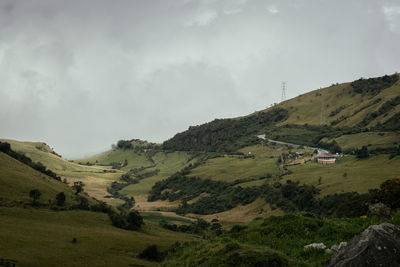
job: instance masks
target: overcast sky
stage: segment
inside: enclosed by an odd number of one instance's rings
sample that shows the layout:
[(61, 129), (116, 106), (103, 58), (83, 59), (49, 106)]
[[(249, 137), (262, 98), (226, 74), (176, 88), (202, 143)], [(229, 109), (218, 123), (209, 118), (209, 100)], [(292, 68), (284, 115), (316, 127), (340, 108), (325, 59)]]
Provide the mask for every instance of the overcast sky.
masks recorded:
[(281, 81), (287, 81), (287, 98), (334, 83), (350, 81), (362, 77), (373, 77), (400, 71), (400, 0), (350, 0), (336, 1), (312, 0), (272, 1), (242, 0), (125, 0), (75, 0), (0, 0), (0, 138), (46, 142), (66, 158), (81, 157), (106, 150), (119, 139), (139, 138), (159, 143), (188, 128), (217, 118), (236, 117), (262, 109), (281, 99)]

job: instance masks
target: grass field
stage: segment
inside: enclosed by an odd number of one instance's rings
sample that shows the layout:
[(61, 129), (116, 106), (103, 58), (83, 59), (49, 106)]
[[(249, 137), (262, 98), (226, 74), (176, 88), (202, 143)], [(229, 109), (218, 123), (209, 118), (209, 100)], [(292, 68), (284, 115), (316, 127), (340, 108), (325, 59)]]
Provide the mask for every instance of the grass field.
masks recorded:
[[(400, 157), (398, 156), (390, 160), (388, 155), (377, 155), (369, 158), (360, 160), (353, 156), (346, 156), (338, 160), (336, 164), (332, 165), (325, 165), (319, 164), (314, 161), (308, 162), (306, 164), (298, 165), (289, 168), (293, 173), (284, 177), (283, 181), (287, 180), (298, 181), (302, 184), (314, 185), (321, 190), (321, 196), (329, 194), (356, 191), (354, 192), (364, 193), (373, 188), (378, 188), (381, 183), (388, 179), (396, 178), (400, 178)], [(319, 177), (321, 177), (321, 185), (318, 184)]]
[(154, 165), (151, 163), (144, 152), (134, 152), (133, 150), (113, 149), (91, 157), (77, 160), (74, 160), (79, 163), (84, 163), (89, 162), (92, 164), (98, 163), (103, 164), (110, 164), (114, 162), (122, 163), (126, 160), (128, 161), (128, 165), (121, 169), (126, 171), (132, 168), (146, 167)]
[[(155, 224), (147, 221), (141, 232), (123, 230), (112, 226), (107, 214), (82, 211), (69, 211), (57, 212), (46, 210), (0, 207), (0, 258), (17, 260), (17, 266), (143, 266), (156, 266), (156, 263), (138, 259), (137, 255), (148, 245), (155, 244), (164, 251), (177, 241), (185, 241), (194, 240), (191, 236), (165, 230)], [(76, 244), (71, 242), (74, 237), (78, 240)]]
[(1, 152), (0, 153), (0, 195), (1, 197), (0, 202), (3, 205), (9, 205), (17, 203), (29, 203), (33, 200), (28, 196), (31, 189), (38, 189), (42, 194), (39, 200), (39, 203), (48, 204), (49, 200), (54, 202), (56, 194), (60, 192), (64, 192), (67, 198), (65, 202), (70, 203), (73, 193), (70, 187), (43, 174), (29, 167)]
[(214, 158), (208, 160), (202, 165), (192, 170), (189, 176), (194, 177), (199, 177), (203, 179), (209, 179), (219, 181), (232, 182), (239, 179), (257, 178), (268, 174), (275, 175), (279, 174), (279, 169), (276, 163), (276, 158), (267, 158), (263, 157), (249, 158), (242, 158), (235, 156), (228, 156), (226, 157)]
[[(342, 116), (347, 117), (335, 126), (347, 126), (351, 127), (362, 121), (367, 115), (377, 110), (387, 101), (399, 95), (400, 85), (400, 81), (397, 81), (393, 86), (382, 91), (378, 94), (374, 96), (354, 93), (350, 83), (346, 83), (335, 85), (325, 88), (314, 90), (278, 104), (276, 107), (281, 107), (289, 110), (289, 118), (278, 125), (291, 124), (301, 124), (320, 125), (321, 104), (324, 103), (324, 110), (326, 122), (328, 125)], [(398, 112), (400, 111), (400, 105), (397, 106), (388, 112), (377, 117), (369, 123), (368, 127), (375, 126), (378, 122), (382, 123)], [(337, 114), (331, 116), (337, 110)], [(382, 100), (378, 101), (379, 97)]]
[(13, 140), (8, 140), (0, 139), (3, 141), (10, 143), (13, 150), (20, 152), (31, 158), (35, 162), (40, 162), (63, 178), (66, 178), (70, 185), (75, 181), (83, 181), (85, 185), (85, 191), (90, 195), (100, 200), (107, 201), (112, 204), (119, 204), (123, 202), (119, 200), (114, 200), (110, 201), (111, 200), (103, 197), (108, 195), (106, 189), (112, 181), (119, 179), (119, 178), (123, 172), (118, 170), (114, 173), (103, 171), (110, 171), (112, 167), (94, 166), (85, 166), (72, 162), (70, 162), (51, 153), (52, 150), (47, 146), (42, 143), (36, 142), (21, 142)]
[[(260, 185), (266, 181), (262, 179), (259, 180), (260, 177), (264, 177), (268, 175), (275, 176), (281, 173), (279, 166), (277, 163), (278, 158), (282, 153), (286, 153), (290, 150), (284, 145), (274, 144), (269, 144), (267, 145), (259, 145), (249, 146), (238, 150), (246, 155), (251, 154), (255, 158), (245, 158), (242, 156), (228, 156), (209, 159), (203, 164), (192, 170), (189, 176), (194, 177), (199, 177), (203, 179), (209, 179), (217, 181), (233, 182), (239, 179), (253, 179), (255, 180), (238, 184), (241, 186), (245, 186)], [(293, 149), (290, 151), (301, 151), (307, 153), (312, 153), (311, 149)]]
[[(123, 203), (122, 200), (114, 198), (104, 198), (108, 195), (107, 188), (113, 181), (118, 181), (121, 175), (132, 168), (155, 166), (145, 169), (142, 173), (157, 169), (161, 170), (155, 176), (149, 177), (142, 180), (136, 184), (128, 186), (120, 192), (130, 197), (146, 196), (149, 191), (156, 182), (169, 176), (196, 160), (192, 159), (191, 155), (186, 152), (158, 152), (152, 156), (153, 162), (150, 162), (143, 152), (135, 152), (132, 150), (124, 150), (118, 149), (109, 151), (92, 158), (73, 162), (68, 161), (52, 153), (52, 149), (48, 146), (39, 142), (21, 142), (13, 140), (1, 140), (11, 144), (12, 149), (25, 154), (35, 162), (40, 162), (63, 178), (66, 178), (70, 185), (75, 181), (83, 181), (85, 185), (85, 191), (91, 196), (104, 201), (112, 205), (118, 205)], [(121, 170), (112, 170), (110, 166), (102, 166), (99, 164), (108, 164), (112, 162), (124, 162), (126, 158), (128, 165)], [(95, 163), (97, 159), (98, 164), (91, 166), (81, 165), (76, 162), (86, 163), (87, 162)], [(145, 207), (145, 203), (139, 200), (147, 201), (146, 197), (138, 199), (137, 204)]]
[(267, 217), (273, 215), (282, 215), (285, 213), (279, 208), (272, 210), (269, 204), (265, 202), (265, 200), (260, 198), (253, 202), (247, 205), (240, 205), (228, 211), (208, 215), (188, 214), (188, 216), (192, 216), (200, 218), (210, 222), (214, 219), (216, 219), (222, 224), (224, 228), (226, 228), (238, 223), (244, 223), (252, 221), (255, 217)]
[[(359, 149), (363, 146), (367, 146), (369, 150), (390, 148), (398, 146), (400, 141), (400, 133), (394, 132), (365, 132), (349, 135), (343, 135), (339, 137), (334, 139), (339, 144), (342, 149), (346, 151)], [(333, 139), (322, 138), (322, 141), (328, 143), (333, 142)]]
[(143, 196), (147, 194), (156, 182), (166, 178), (171, 175), (180, 170), (194, 161), (196, 159), (190, 160), (190, 155), (185, 152), (181, 152), (180, 151), (167, 153), (168, 152), (159, 152), (154, 155), (153, 159), (155, 163), (155, 167), (144, 170), (147, 172), (156, 169), (160, 170), (158, 174), (154, 176), (140, 180), (139, 183), (128, 186), (121, 190), (121, 194), (129, 196)]

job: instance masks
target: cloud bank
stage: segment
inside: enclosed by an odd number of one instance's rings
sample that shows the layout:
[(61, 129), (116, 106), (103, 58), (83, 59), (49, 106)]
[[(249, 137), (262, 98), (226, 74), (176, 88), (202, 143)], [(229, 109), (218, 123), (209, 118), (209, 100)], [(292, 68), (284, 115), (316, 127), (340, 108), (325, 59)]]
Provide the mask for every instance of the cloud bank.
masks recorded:
[(279, 102), (281, 82), (287, 81), (287, 96), (291, 97), (333, 83), (392, 73), (400, 70), (400, 4), (396, 1), (379, 1), (365, 0), (343, 1), (300, 0), (286, 1), (226, 0), (178, 0), (120, 1), (2, 0), (0, 4), (0, 137), (48, 142), (59, 153), (69, 158), (84, 156), (105, 150), (119, 139), (141, 138), (160, 143), (186, 128), (218, 118), (240, 116), (266, 107), (275, 102)]

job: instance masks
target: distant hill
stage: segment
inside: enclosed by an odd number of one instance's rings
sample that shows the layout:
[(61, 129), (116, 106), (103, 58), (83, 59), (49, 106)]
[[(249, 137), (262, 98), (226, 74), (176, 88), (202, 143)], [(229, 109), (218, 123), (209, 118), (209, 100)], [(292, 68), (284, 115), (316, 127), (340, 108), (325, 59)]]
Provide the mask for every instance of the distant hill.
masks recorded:
[[(189, 129), (176, 135), (162, 144), (165, 150), (199, 150), (232, 152), (242, 147), (257, 143), (256, 135), (267, 134), (267, 138), (307, 145), (317, 145), (321, 142), (331, 142), (333, 138), (365, 132), (379, 133), (384, 132), (395, 132), (400, 130), (400, 85), (398, 73), (393, 75), (367, 79), (360, 79), (350, 83), (336, 84), (326, 88), (315, 90), (283, 102), (264, 110), (243, 117), (232, 119), (218, 119), (202, 125), (189, 127)], [(387, 148), (392, 146), (399, 134), (395, 134), (388, 142), (375, 148)], [(359, 138), (355, 138), (360, 146), (370, 144), (359, 142)], [(342, 140), (344, 146), (348, 146), (348, 141)]]

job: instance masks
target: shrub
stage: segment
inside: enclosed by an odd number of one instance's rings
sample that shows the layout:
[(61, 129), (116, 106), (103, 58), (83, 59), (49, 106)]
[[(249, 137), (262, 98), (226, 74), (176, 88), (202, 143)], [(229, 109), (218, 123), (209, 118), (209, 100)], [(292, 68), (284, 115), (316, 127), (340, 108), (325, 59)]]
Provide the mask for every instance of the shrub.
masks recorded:
[(65, 193), (63, 192), (61, 192), (57, 194), (56, 197), (57, 205), (59, 206), (63, 206), (65, 202), (66, 198)]
[(41, 195), (41, 192), (37, 189), (32, 189), (34, 190), (30, 190), (29, 194), (30, 198), (34, 199), (33, 200), (33, 204), (37, 204), (37, 202)]
[(138, 255), (139, 257), (139, 258), (148, 260), (153, 261), (161, 261), (165, 258), (166, 254), (159, 251), (157, 246), (155, 245), (151, 245), (147, 247)]

